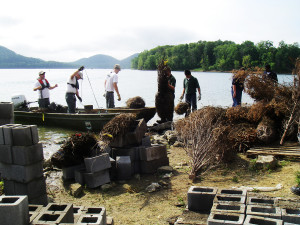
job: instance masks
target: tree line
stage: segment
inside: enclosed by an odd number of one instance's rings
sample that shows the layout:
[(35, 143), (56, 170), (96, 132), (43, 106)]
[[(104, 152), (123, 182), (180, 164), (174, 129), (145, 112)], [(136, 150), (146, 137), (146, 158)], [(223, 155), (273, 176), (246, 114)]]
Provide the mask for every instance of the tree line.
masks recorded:
[(144, 51), (131, 61), (131, 66), (133, 69), (144, 70), (156, 70), (158, 65), (161, 60), (167, 60), (172, 70), (186, 70), (184, 69), (210, 71), (214, 70), (221, 71), (230, 71), (233, 69), (238, 69), (241, 67), (246, 67), (246, 68), (259, 66), (260, 67), (270, 64), (272, 69), (278, 73), (291, 73), (295, 65), (295, 61), (300, 55), (299, 43), (287, 44), (283, 41), (280, 42), (277, 48), (274, 46), (272, 41), (262, 41), (255, 44), (250, 41), (246, 41), (240, 44), (237, 44), (231, 41), (219, 41), (199, 41), (196, 43), (182, 44), (173, 46), (169, 45), (163, 46), (159, 46), (153, 49)]

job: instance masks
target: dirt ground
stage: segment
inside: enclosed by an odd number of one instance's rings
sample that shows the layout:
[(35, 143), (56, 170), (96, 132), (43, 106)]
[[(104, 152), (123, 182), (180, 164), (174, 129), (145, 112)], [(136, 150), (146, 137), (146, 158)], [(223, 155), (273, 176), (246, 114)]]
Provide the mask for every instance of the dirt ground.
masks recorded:
[[(295, 185), (295, 175), (296, 171), (300, 171), (300, 162), (296, 160), (289, 160), (285, 159), (280, 161), (281, 166), (273, 171), (257, 171), (248, 168), (252, 159), (248, 158), (243, 154), (239, 154), (236, 158), (233, 163), (221, 166), (217, 169), (206, 174), (200, 179), (193, 183), (188, 177), (189, 167), (189, 160), (184, 149), (171, 147), (168, 151), (168, 155), (170, 160), (170, 164), (174, 169), (173, 174), (171, 178), (163, 178), (157, 174), (136, 176), (125, 182), (112, 182), (112, 187), (105, 191), (100, 188), (92, 189), (84, 188), (84, 192), (83, 196), (76, 198), (69, 194), (70, 182), (63, 182), (61, 178), (51, 183), (51, 179), (55, 179), (55, 173), (50, 173), (47, 179), (48, 196), (56, 203), (73, 203), (74, 206), (89, 206), (96, 207), (101, 206), (105, 207), (107, 211), (107, 215), (113, 217), (115, 224), (130, 225), (163, 225), (167, 224), (182, 214), (187, 203), (187, 192), (190, 186), (202, 186), (223, 188), (227, 188), (243, 186), (260, 187), (274, 187), (279, 183), (283, 185), (282, 190), (260, 193), (264, 195), (289, 198), (300, 198), (289, 191), (290, 187)], [(160, 190), (150, 193), (146, 192), (145, 188), (154, 182), (158, 182), (163, 185)], [(58, 172), (56, 175), (61, 176)]]

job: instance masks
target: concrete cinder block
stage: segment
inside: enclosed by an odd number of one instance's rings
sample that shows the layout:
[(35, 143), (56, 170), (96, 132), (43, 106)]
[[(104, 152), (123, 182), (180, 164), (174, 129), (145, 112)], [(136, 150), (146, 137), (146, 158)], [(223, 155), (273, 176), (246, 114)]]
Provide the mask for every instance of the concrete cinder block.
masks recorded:
[(11, 168), (10, 179), (8, 180), (12, 180), (23, 183), (27, 183), (37, 178), (39, 178), (43, 176), (43, 161), (40, 161), (33, 164), (24, 166), (20, 165), (11, 165)]
[(85, 169), (85, 165), (83, 164), (79, 164), (81, 165), (77, 165), (68, 167), (63, 167), (62, 169), (63, 175), (63, 179), (66, 180), (70, 180), (75, 179), (75, 171)]
[(33, 220), (39, 215), (39, 212), (30, 212), (29, 210), (29, 223), (30, 225), (33, 224)]
[(0, 126), (3, 125), (9, 124), (13, 124), (14, 122), (14, 117), (13, 117), (9, 119), (1, 119), (0, 117)]
[(132, 147), (128, 148), (113, 148), (112, 151), (112, 157), (115, 158), (118, 156), (130, 156), (131, 162), (138, 160), (140, 160), (139, 153), (139, 147)]
[(4, 139), (4, 134), (2, 126), (4, 124), (0, 123), (0, 145), (4, 145), (5, 144)]
[(103, 153), (103, 154), (93, 157), (89, 158), (85, 158), (84, 161), (85, 167), (87, 172), (91, 173), (101, 171), (107, 169), (111, 167), (110, 159), (109, 158), (109, 154), (107, 153)]
[(39, 137), (38, 132), (37, 125), (28, 125), (30, 128), (31, 129), (32, 143), (34, 145), (38, 143), (39, 143)]
[(298, 208), (294, 209), (296, 208), (282, 208), (282, 219), (284, 222), (284, 224), (289, 223), (300, 224), (300, 209)]
[(168, 166), (169, 164), (169, 158), (165, 157), (166, 158), (161, 158), (150, 161), (140, 161), (140, 169), (141, 173), (148, 174), (152, 174), (158, 171), (157, 170), (157, 169), (162, 166)]
[(13, 127), (12, 129), (13, 145), (16, 146), (29, 146), (33, 144), (33, 140), (30, 126), (25, 125), (21, 125), (23, 126)]
[(145, 161), (150, 161), (162, 158), (166, 158), (167, 156), (167, 152), (166, 145), (153, 145), (150, 147), (142, 147), (142, 146), (139, 148), (140, 152), (140, 160)]
[(105, 224), (104, 223), (103, 217), (99, 215), (82, 215), (79, 219), (77, 223), (77, 225), (100, 225), (106, 225), (106, 221), (105, 220)]
[(234, 195), (218, 194), (216, 194), (214, 201), (214, 202), (221, 203), (227, 203), (225, 202), (230, 203), (245, 204), (246, 198), (246, 196), (240, 195), (242, 196)]
[(73, 212), (74, 220), (74, 224), (76, 224), (79, 218), (82, 214), (82, 210), (84, 209), (84, 206), (73, 206)]
[(132, 165), (131, 161), (130, 156), (117, 156), (116, 159), (117, 177), (119, 180), (123, 180), (130, 179), (132, 175), (133, 171), (132, 170)]
[(46, 184), (45, 177), (42, 177), (35, 179), (27, 183), (22, 183), (14, 181), (10, 181), (14, 183), (14, 195), (27, 195), (29, 199), (29, 203), (31, 199), (34, 199), (42, 195), (47, 193), (46, 190)]
[(187, 195), (188, 205), (188, 209), (192, 211), (203, 211), (205, 212), (210, 211), (213, 205), (213, 201), (216, 195), (218, 189), (215, 187), (192, 186), (191, 186), (188, 191)]
[(43, 208), (43, 205), (29, 204), (29, 212), (36, 213), (40, 212)]
[(256, 224), (267, 225), (283, 225), (283, 221), (278, 219), (268, 218), (256, 216), (251, 215), (247, 215), (244, 222), (244, 225)]
[(241, 214), (245, 214), (246, 210), (246, 208), (245, 204), (237, 204), (219, 203), (214, 203), (211, 209), (211, 212), (228, 213), (234, 213)]
[(251, 215), (265, 217), (277, 219), (281, 219), (281, 208), (279, 207), (270, 206), (256, 205), (247, 205), (246, 215)]
[(4, 138), (4, 145), (11, 145), (12, 147), (13, 143), (13, 138), (12, 129), (16, 127), (23, 126), (20, 124), (7, 124), (2, 126), (1, 125), (2, 129)]
[(222, 224), (231, 225), (242, 225), (244, 221), (245, 217), (245, 215), (243, 214), (238, 214), (224, 213), (214, 212), (216, 213), (211, 213), (209, 217), (208, 216), (207, 224), (210, 225), (218, 225)]
[(11, 178), (12, 169), (12, 165), (11, 164), (7, 164), (3, 163), (0, 162), (0, 177), (5, 180), (10, 180)]
[(278, 204), (278, 198), (271, 197), (267, 197), (263, 196), (265, 197), (247, 197), (247, 205), (252, 205), (252, 204), (256, 205), (260, 205), (277, 206)]
[(0, 196), (0, 225), (9, 224), (28, 225), (29, 223), (29, 219), (28, 200), (27, 196)]
[(103, 223), (106, 224), (106, 220), (107, 216), (106, 213), (106, 208), (104, 207), (84, 207), (83, 211), (82, 209), (82, 214), (89, 215), (98, 215), (103, 217)]
[(0, 145), (0, 162), (3, 163), (8, 164), (12, 164), (13, 160), (12, 151), (12, 146), (8, 145)]
[(219, 189), (217, 194), (222, 194), (235, 195), (239, 196), (239, 195), (243, 196), (247, 196), (247, 190), (245, 189), (226, 189), (222, 188), (224, 189)]
[(70, 222), (68, 220), (65, 213), (57, 212), (40, 212), (38, 216), (33, 220), (33, 224), (44, 225), (52, 225), (64, 223), (72, 223), (74, 223), (70, 221)]
[(13, 118), (14, 114), (14, 106), (13, 102), (0, 102), (0, 118), (3, 119), (9, 119)]
[(43, 147), (42, 143), (38, 143), (38, 144), (27, 146), (13, 146), (12, 148), (13, 164), (18, 165), (24, 165), (22, 166), (33, 164), (37, 162), (41, 161), (44, 159), (43, 152)]
[(63, 204), (49, 203), (43, 210), (44, 213), (52, 214), (61, 213), (65, 214), (64, 219), (65, 220), (60, 222), (68, 223), (74, 223), (73, 208), (73, 204)]
[(106, 170), (98, 171), (99, 172), (89, 173), (85, 171), (87, 170), (79, 170), (75, 172), (75, 181), (80, 184), (82, 185), (86, 185), (89, 188), (94, 188), (98, 187), (102, 185), (110, 182), (109, 170), (107, 168)]

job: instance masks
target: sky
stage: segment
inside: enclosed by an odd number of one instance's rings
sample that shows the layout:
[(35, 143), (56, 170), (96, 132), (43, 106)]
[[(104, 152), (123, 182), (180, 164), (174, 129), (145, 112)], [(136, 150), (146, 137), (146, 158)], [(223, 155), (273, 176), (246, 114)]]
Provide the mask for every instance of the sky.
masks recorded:
[(108, 55), (120, 60), (142, 51), (165, 45), (174, 45), (204, 41), (229, 40), (239, 44), (247, 40), (257, 43), (261, 41), (272, 41), (276, 48), (281, 40), (288, 44), (300, 43), (300, 19), (299, 14), (300, 0), (84, 0), (1, 0), (0, 27), (0, 45), (24, 56), (43, 59), (47, 61), (72, 62), (82, 58), (87, 58), (99, 54)]

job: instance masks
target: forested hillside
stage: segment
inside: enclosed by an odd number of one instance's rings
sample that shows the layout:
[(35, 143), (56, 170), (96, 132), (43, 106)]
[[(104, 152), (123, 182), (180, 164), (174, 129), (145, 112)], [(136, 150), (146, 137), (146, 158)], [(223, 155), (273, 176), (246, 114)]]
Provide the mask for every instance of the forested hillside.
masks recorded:
[(132, 69), (149, 70), (156, 70), (159, 63), (162, 59), (167, 60), (169, 65), (173, 70), (196, 69), (200, 69), (204, 71), (218, 70), (219, 71), (228, 71), (242, 67), (249, 67), (258, 66), (262, 67), (267, 64), (270, 64), (273, 70), (280, 73), (290, 73), (294, 67), (296, 58), (300, 56), (300, 49), (298, 43), (288, 44), (284, 43), (283, 41), (279, 43), (278, 47), (274, 46), (272, 41), (262, 41), (256, 44), (250, 41), (246, 41), (241, 44), (237, 44), (231, 41), (200, 41), (196, 43), (184, 44), (173, 46), (169, 45), (165, 46), (160, 46), (150, 50), (145, 50), (132, 60)]

